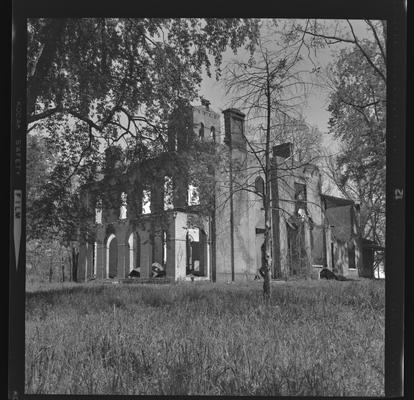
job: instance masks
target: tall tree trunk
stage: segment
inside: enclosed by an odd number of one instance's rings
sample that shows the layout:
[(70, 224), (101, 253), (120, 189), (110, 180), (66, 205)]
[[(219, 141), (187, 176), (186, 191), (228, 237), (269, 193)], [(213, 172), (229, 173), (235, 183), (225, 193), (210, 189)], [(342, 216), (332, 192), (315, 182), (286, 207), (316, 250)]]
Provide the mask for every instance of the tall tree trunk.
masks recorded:
[(74, 246), (72, 248), (72, 280), (75, 282), (77, 282), (77, 278), (78, 264), (79, 253), (78, 249)]
[(263, 296), (267, 301), (270, 297), (270, 291), (271, 269), (272, 262), (271, 253), (271, 229), (270, 196), (270, 140), (271, 118), (271, 113), (270, 82), (268, 77), (267, 86), (267, 112), (266, 135), (265, 165), (265, 189), (264, 200), (265, 228), (264, 238), (265, 242), (265, 270), (263, 288)]

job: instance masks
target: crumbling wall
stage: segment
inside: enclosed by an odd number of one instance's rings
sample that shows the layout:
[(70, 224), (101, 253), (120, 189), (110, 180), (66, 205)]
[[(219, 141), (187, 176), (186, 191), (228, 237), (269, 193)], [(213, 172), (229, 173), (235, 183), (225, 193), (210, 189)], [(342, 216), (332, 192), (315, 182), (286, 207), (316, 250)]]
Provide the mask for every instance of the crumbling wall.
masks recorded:
[(193, 126), (194, 134), (199, 138), (201, 125), (204, 127), (203, 141), (214, 141), (217, 143), (221, 143), (223, 139), (221, 138), (220, 129), (220, 115), (215, 112), (208, 107), (202, 106), (197, 106), (193, 108)]
[[(277, 193), (272, 195), (277, 197), (274, 206), (278, 208), (273, 211), (273, 219), (278, 221), (279, 225), (273, 228), (274, 235), (278, 235), (275, 239), (274, 253), (279, 253), (279, 259), (274, 261), (279, 264), (282, 277), (286, 277), (292, 274), (292, 271), (300, 271), (301, 274), (310, 275), (312, 271), (311, 266), (313, 262), (312, 250), (313, 246), (313, 239), (311, 231), (311, 226), (323, 227), (323, 216), (320, 198), (320, 175), (318, 169), (314, 166), (303, 167), (298, 165), (290, 158), (286, 158), (276, 156), (273, 161), (272, 180), (273, 187), (277, 186)], [(306, 213), (298, 211), (298, 201), (296, 197), (297, 185), (304, 185), (306, 195), (303, 203)], [(323, 234), (317, 236), (319, 248), (323, 242)], [(273, 182), (277, 180), (277, 185)], [(301, 265), (292, 265), (296, 263)]]

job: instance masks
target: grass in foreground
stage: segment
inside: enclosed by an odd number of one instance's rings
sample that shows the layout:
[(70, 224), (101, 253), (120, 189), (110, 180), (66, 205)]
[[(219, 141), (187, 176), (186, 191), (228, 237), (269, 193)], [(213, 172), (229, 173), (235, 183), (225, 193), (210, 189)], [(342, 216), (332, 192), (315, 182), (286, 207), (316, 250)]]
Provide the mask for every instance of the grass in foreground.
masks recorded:
[(26, 393), (107, 394), (178, 394), (243, 395), (380, 396), (384, 394), (384, 281), (333, 282), (309, 281), (273, 285), (270, 305), (263, 304), (260, 283), (226, 285), (212, 284), (107, 286), (96, 284), (83, 285), (30, 292), (26, 298)]

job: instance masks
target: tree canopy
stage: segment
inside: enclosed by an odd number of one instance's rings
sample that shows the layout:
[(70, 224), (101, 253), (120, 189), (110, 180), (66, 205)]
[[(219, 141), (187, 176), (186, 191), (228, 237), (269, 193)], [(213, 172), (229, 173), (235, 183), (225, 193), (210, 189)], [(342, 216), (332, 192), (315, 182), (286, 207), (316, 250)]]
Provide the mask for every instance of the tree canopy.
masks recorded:
[[(361, 203), (361, 233), (366, 237), (383, 244), (385, 239), (385, 190), (386, 156), (386, 85), (381, 76), (362, 55), (359, 48), (355, 47), (349, 50), (342, 50), (336, 62), (332, 68), (332, 79), (333, 91), (330, 97), (329, 109), (331, 116), (329, 124), (331, 132), (341, 140), (341, 152), (336, 159), (335, 180), (343, 193)], [(369, 40), (362, 43), (367, 54), (380, 65), (381, 70), (385, 70), (385, 60), (376, 55), (377, 47)]]
[(134, 161), (138, 158), (150, 157), (166, 149), (168, 118), (178, 103), (183, 100), (188, 104), (197, 97), (203, 70), (210, 76), (214, 72), (218, 78), (221, 72), (222, 53), (229, 47), (236, 52), (241, 45), (253, 51), (259, 25), (255, 19), (201, 19), (197, 18), (173, 19), (147, 18), (143, 19), (117, 18), (46, 19), (48, 18), (28, 19), (27, 80), (27, 117), (29, 134), (42, 137), (43, 146), (55, 156), (48, 161), (48, 180), (40, 187), (36, 202), (28, 206), (36, 209), (38, 220), (48, 227), (59, 225), (57, 221), (63, 221), (61, 211), (68, 207), (67, 216), (73, 214), (69, 210), (76, 206), (76, 186), (95, 180), (104, 160), (102, 151), (108, 146), (121, 143), (126, 157)]

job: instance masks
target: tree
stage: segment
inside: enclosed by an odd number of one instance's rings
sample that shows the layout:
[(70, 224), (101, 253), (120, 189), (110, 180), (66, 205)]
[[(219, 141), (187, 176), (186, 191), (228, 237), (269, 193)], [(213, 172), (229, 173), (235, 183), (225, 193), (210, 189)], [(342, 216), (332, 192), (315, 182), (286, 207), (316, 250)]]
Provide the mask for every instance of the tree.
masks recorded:
[[(383, 245), (385, 240), (385, 190), (386, 126), (386, 21), (368, 20), (358, 22), (344, 20), (328, 22), (317, 20), (293, 21), (285, 37), (287, 43), (299, 42), (311, 57), (321, 49), (338, 47), (340, 51), (335, 61), (331, 63), (325, 74), (324, 82), (330, 91), (330, 101), (328, 109), (331, 113), (329, 129), (341, 143), (341, 155), (328, 158), (327, 173), (343, 195), (361, 203), (361, 233), (363, 237), (371, 239)], [(317, 61), (313, 58), (315, 65)]]
[(322, 149), (322, 133), (318, 128), (308, 124), (304, 117), (300, 115), (296, 116), (282, 115), (278, 114), (272, 118), (272, 125), (277, 129), (277, 133), (275, 135), (275, 140), (280, 143), (290, 142), (293, 144), (294, 152), (294, 158), (302, 164), (319, 162), (323, 156), (321, 149)]
[(29, 133), (43, 136), (46, 148), (55, 156), (46, 178), (38, 188), (38, 195), (28, 198), (30, 212), (28, 221), (40, 234), (50, 230), (64, 232), (70, 238), (79, 222), (74, 217), (79, 204), (78, 187), (96, 179), (104, 164), (103, 147), (121, 143), (128, 163), (158, 154), (166, 149), (167, 123), (173, 109), (181, 99), (193, 100), (197, 95), (203, 68), (211, 75), (213, 59), (215, 74), (220, 75), (221, 54), (230, 46), (235, 52), (238, 47), (245, 45), (252, 50), (257, 32), (257, 21), (249, 19), (137, 19), (123, 18), (45, 19), (28, 19), (27, 117)]
[[(350, 46), (359, 50), (361, 59), (364, 59), (372, 70), (385, 85), (386, 81), (386, 20), (363, 20), (359, 30), (364, 32), (365, 39), (362, 35), (356, 28), (355, 23), (348, 19), (341, 20), (325, 21), (308, 19), (303, 21), (292, 20), (283, 26), (284, 31), (283, 34), (285, 43), (290, 46), (295, 45), (299, 45), (299, 51), (304, 47), (307, 51), (307, 55), (314, 64), (316, 69), (318, 69), (316, 58), (317, 50), (335, 46)], [(371, 45), (370, 48), (376, 48), (375, 52), (370, 51), (367, 46), (368, 41)], [(365, 38), (369, 35), (370, 39)], [(313, 53), (315, 57), (311, 57)]]
[[(361, 232), (363, 237), (372, 239), (378, 243), (384, 244), (385, 236), (385, 198), (386, 148), (386, 86), (381, 77), (361, 54), (360, 48), (354, 48), (350, 50), (342, 50), (337, 61), (332, 67), (332, 85), (333, 91), (330, 97), (329, 111), (331, 111), (330, 130), (342, 143), (342, 152), (336, 159), (336, 167), (337, 173), (336, 180), (338, 187), (348, 192), (351, 198), (361, 203)], [(370, 42), (364, 42), (366, 54), (376, 53), (376, 47)]]
[[(295, 114), (295, 107), (302, 98), (303, 94), (298, 88), (306, 88), (300, 72), (295, 71), (300, 60), (295, 53), (295, 49), (289, 48), (285, 51), (281, 50), (277, 51), (271, 50), (269, 42), (258, 39), (258, 54), (247, 62), (235, 62), (229, 66), (226, 84), (228, 94), (233, 92), (235, 105), (237, 104), (251, 116), (251, 120), (259, 121), (258, 129), (259, 133), (256, 138), (259, 142), (254, 143), (254, 138), (245, 137), (249, 150), (254, 156), (264, 176), (264, 187), (262, 193), (265, 223), (264, 241), (265, 255), (263, 294), (265, 299), (270, 298), (270, 285), (272, 260), (271, 253), (271, 209), (279, 205), (272, 204), (271, 191), (270, 187), (272, 178), (271, 169), (271, 147), (273, 142), (277, 137), (276, 128), (278, 116), (290, 118)], [(229, 190), (253, 190), (247, 187), (244, 179), (238, 186)]]

